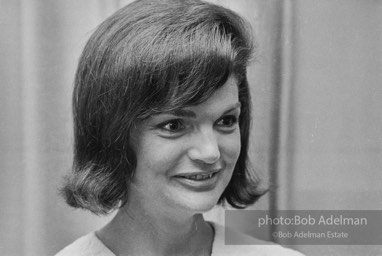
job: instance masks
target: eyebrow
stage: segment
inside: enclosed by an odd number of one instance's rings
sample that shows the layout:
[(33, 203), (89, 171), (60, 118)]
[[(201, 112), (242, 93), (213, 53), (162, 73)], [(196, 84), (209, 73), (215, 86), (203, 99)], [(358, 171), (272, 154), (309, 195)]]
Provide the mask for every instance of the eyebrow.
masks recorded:
[(195, 112), (194, 112), (190, 110), (181, 109), (178, 109), (171, 111), (167, 114), (171, 114), (178, 117), (192, 118), (196, 118), (196, 116)]
[(241, 108), (241, 104), (242, 106), (241, 102), (237, 102), (237, 103), (233, 105), (233, 106), (223, 113), (223, 115), (228, 113), (238, 108)]
[[(178, 117), (191, 118), (196, 118), (196, 113), (190, 110), (182, 109), (178, 109), (174, 110), (167, 113)], [(241, 103), (239, 102), (236, 103), (222, 114), (223, 115), (236, 109), (241, 107)]]

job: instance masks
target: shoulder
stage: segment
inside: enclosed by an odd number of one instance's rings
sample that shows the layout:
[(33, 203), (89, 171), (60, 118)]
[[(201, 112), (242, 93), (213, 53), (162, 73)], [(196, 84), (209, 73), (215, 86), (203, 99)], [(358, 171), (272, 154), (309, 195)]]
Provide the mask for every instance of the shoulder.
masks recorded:
[(81, 237), (72, 243), (67, 246), (56, 254), (55, 256), (116, 256), (96, 237), (95, 233), (91, 233)]
[(225, 228), (220, 225), (215, 223), (211, 223), (214, 228), (215, 232), (215, 236), (212, 249), (212, 256), (222, 256), (226, 255), (237, 256), (249, 256), (253, 255), (260, 256), (276, 256), (280, 255), (287, 256), (304, 256), (304, 255), (294, 250), (282, 247), (280, 245), (265, 241), (259, 240), (245, 234), (239, 233), (231, 229), (226, 229), (229, 233), (244, 242), (247, 245), (225, 245)]

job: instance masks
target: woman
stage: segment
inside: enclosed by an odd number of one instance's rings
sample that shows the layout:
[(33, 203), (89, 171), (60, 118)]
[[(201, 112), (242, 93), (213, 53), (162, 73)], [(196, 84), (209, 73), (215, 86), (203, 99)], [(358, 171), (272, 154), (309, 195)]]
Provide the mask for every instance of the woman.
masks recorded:
[(294, 252), (275, 246), (240, 247), (241, 254), (235, 247), (225, 247), (222, 227), (204, 220), (202, 214), (218, 204), (227, 203), (236, 208), (243, 208), (254, 203), (262, 194), (258, 189), (258, 181), (247, 166), (247, 155), (250, 119), (250, 100), (246, 72), (246, 67), (253, 48), (245, 23), (238, 15), (224, 8), (196, 0), (173, 0), (157, 1), (141, 0), (132, 3), (118, 11), (101, 24), (89, 40), (80, 59), (76, 75), (73, 102), (75, 145), (73, 173), (68, 178), (63, 193), (68, 204), (74, 207), (86, 209), (96, 214), (106, 214), (118, 208), (115, 218), (100, 230), (81, 238), (61, 251), (58, 255), (233, 255), (254, 255), (258, 252), (279, 255), (294, 255)]

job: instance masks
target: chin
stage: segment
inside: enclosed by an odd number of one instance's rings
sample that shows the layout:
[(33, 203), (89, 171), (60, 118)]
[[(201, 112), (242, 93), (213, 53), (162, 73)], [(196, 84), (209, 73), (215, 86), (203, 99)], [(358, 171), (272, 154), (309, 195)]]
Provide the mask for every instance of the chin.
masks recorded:
[(189, 197), (185, 200), (183, 202), (183, 208), (184, 208), (189, 212), (193, 214), (202, 213), (208, 212), (209, 211), (217, 205), (219, 199), (221, 194), (217, 195), (206, 195), (205, 193), (201, 193), (198, 195), (194, 195)]

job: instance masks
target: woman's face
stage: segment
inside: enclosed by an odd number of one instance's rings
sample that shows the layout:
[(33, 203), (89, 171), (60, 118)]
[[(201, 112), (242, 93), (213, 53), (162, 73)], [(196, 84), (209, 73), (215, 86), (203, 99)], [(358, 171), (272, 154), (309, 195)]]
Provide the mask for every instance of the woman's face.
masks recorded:
[(241, 149), (239, 124), (240, 106), (238, 98), (238, 90), (237, 81), (234, 76), (230, 76), (226, 83), (220, 88), (206, 101), (198, 105), (184, 108), (175, 112), (159, 114), (151, 117), (138, 125), (132, 136), (137, 159), (137, 165), (132, 183), (129, 188), (129, 198), (134, 202), (134, 206), (139, 205), (146, 209), (157, 211), (163, 211), (199, 213), (210, 210), (217, 202), (230, 180)]

